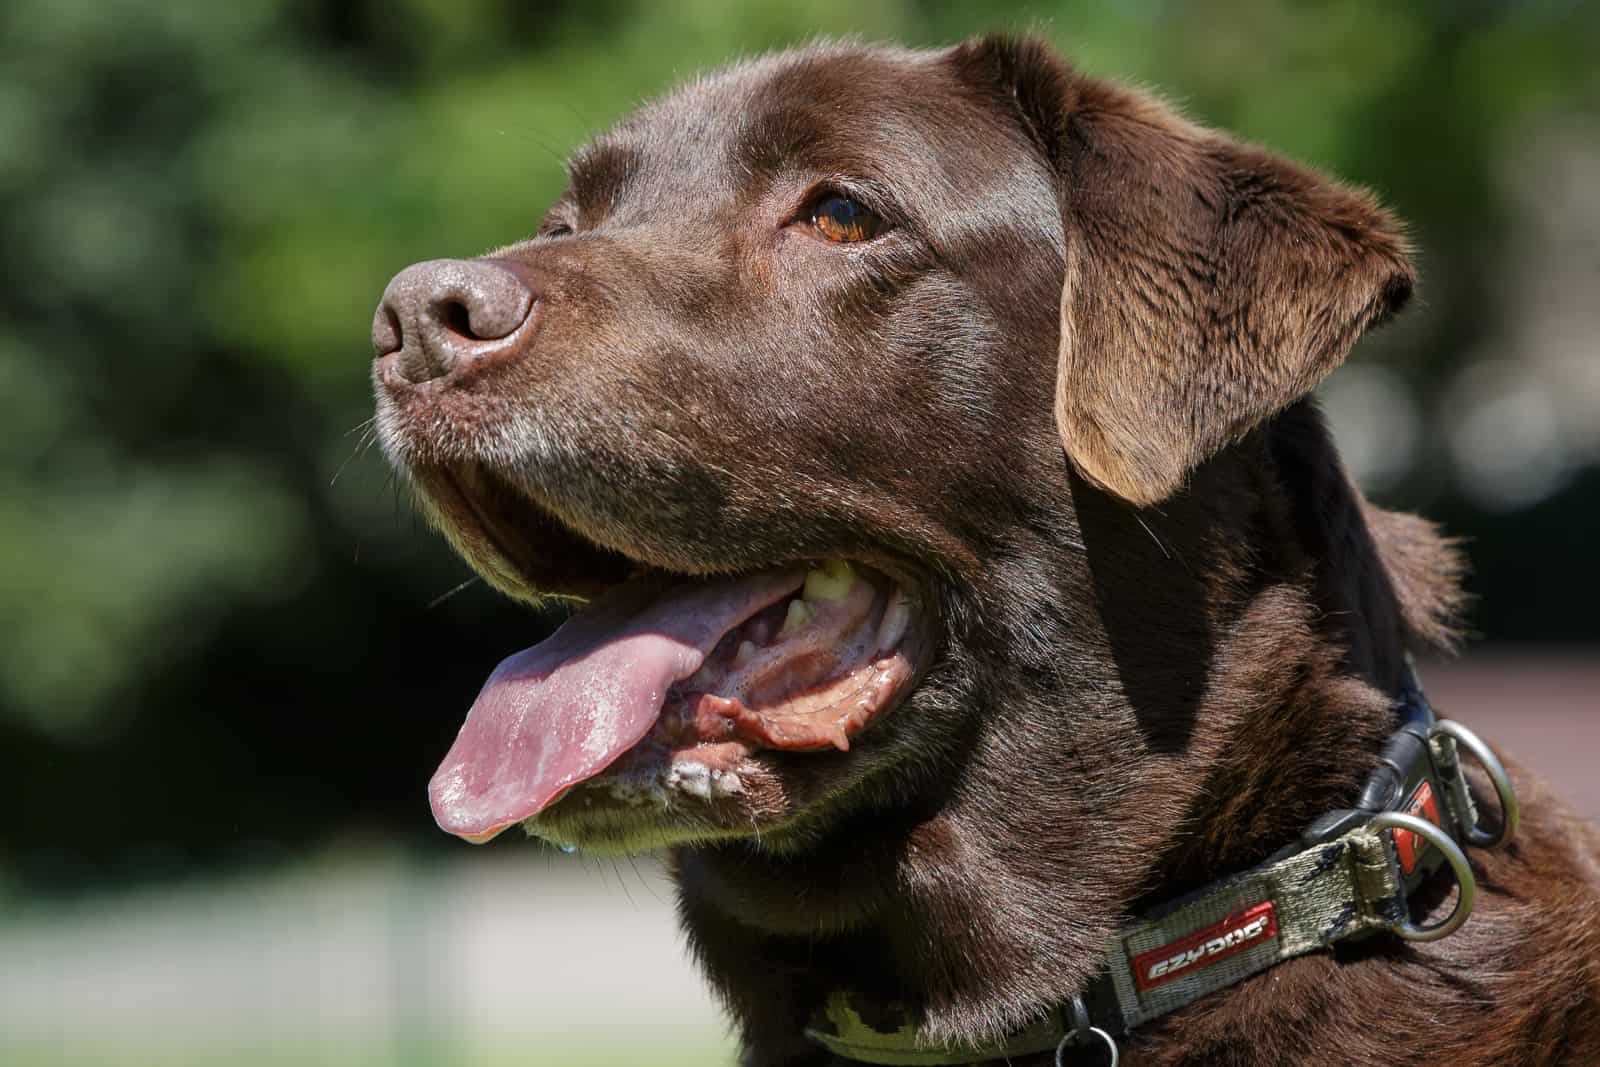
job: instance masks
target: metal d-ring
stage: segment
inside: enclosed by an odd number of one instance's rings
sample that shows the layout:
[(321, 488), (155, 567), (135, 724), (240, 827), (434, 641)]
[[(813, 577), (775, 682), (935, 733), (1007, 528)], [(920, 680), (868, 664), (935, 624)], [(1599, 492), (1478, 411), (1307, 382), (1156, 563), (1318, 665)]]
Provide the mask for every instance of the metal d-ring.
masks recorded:
[(1071, 1015), (1070, 1027), (1057, 1046), (1055, 1052), (1055, 1067), (1064, 1067), (1063, 1054), (1069, 1044), (1086, 1042), (1091, 1037), (1098, 1037), (1104, 1044), (1109, 1054), (1108, 1067), (1117, 1067), (1119, 1060), (1118, 1045), (1108, 1032), (1091, 1024), (1082, 994), (1073, 997), (1067, 1008)]
[(1086, 1031), (1073, 1030), (1062, 1038), (1055, 1051), (1055, 1067), (1064, 1067), (1063, 1055), (1067, 1045), (1088, 1040), (1085, 1035), (1097, 1037), (1103, 1042), (1109, 1056), (1107, 1067), (1118, 1067), (1119, 1059), (1118, 1047), (1114, 1039), (1105, 1030), (1091, 1025)]
[(1494, 848), (1509, 842), (1515, 835), (1519, 822), (1519, 806), (1515, 791), (1508, 774), (1502, 763), (1475, 733), (1454, 720), (1438, 720), (1429, 728), (1429, 738), (1441, 734), (1449, 737), (1473, 755), (1486, 772), (1496, 792), (1502, 816), (1499, 834), (1492, 834), (1475, 825), (1467, 829), (1467, 843), (1475, 847)]
[(1475, 879), (1465, 854), (1446, 832), (1428, 820), (1396, 811), (1384, 811), (1373, 816), (1366, 825), (1372, 829), (1408, 830), (1440, 850), (1454, 873), (1457, 881), (1458, 895), (1455, 907), (1446, 918), (1432, 925), (1419, 925), (1408, 918), (1394, 929), (1396, 933), (1407, 940), (1424, 942), (1439, 940), (1454, 932), (1469, 916), (1475, 903), (1476, 889)]

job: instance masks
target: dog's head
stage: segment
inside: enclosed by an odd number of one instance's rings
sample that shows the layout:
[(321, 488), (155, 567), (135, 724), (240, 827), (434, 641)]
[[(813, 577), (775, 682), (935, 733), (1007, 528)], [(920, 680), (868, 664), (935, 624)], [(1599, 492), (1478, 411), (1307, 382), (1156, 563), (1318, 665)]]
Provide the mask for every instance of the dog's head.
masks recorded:
[[(616, 849), (744, 836), (778, 852), (801, 848), (854, 812), (931, 796), (981, 796), (993, 808), (1047, 794), (1066, 840), (1081, 822), (1181, 820), (1198, 781), (1146, 802), (1135, 798), (1151, 758), (1179, 767), (1197, 735), (1218, 648), (1253, 588), (1264, 450), (1240, 444), (1329, 373), (1360, 334), (1407, 299), (1413, 280), (1397, 225), (1366, 196), (1183, 120), (1145, 95), (1080, 76), (1034, 41), (987, 39), (940, 52), (823, 45), (735, 66), (648, 106), (576, 154), (569, 187), (534, 237), (475, 260), (420, 263), (391, 282), (373, 326), (382, 441), (436, 523), (486, 579), (516, 597), (566, 596), (591, 601), (553, 639), (506, 660), (491, 676), (432, 786), (435, 813), (450, 831), (479, 840), (517, 822), (557, 842)], [(1049, 780), (1026, 769), (1048, 750)]]

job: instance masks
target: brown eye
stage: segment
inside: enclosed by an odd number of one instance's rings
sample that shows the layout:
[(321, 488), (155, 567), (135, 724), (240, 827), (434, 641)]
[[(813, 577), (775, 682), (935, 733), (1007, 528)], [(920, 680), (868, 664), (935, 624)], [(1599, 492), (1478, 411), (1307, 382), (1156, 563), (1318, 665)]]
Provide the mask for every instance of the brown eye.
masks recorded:
[(878, 235), (884, 228), (883, 220), (873, 212), (856, 201), (840, 195), (828, 195), (818, 202), (812, 211), (812, 223), (821, 235), (830, 241), (844, 243), (866, 241)]

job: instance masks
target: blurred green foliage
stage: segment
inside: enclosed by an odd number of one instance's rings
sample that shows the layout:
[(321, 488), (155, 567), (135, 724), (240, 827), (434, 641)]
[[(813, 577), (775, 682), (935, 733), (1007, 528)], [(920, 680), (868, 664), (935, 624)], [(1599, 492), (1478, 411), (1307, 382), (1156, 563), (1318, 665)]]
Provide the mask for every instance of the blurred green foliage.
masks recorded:
[[(350, 818), (411, 816), (415, 793), (482, 672), (534, 625), (474, 587), (434, 613), (424, 608), (467, 575), (407, 515), (361, 432), (370, 411), (366, 337), (374, 302), (391, 273), (412, 260), (473, 254), (527, 235), (562, 185), (565, 153), (640, 101), (709, 66), (818, 35), (855, 34), (930, 46), (989, 29), (1038, 30), (1089, 71), (1141, 81), (1178, 99), (1192, 115), (1374, 187), (1415, 225), (1425, 277), (1424, 304), (1375, 347), (1400, 365), (1436, 431), (1434, 396), (1466, 345), (1497, 330), (1501, 249), (1520, 220), (1497, 177), (1533, 125), (1561, 119), (1592, 130), (1600, 113), (1600, 7), (1570, 2), (1291, 3), (1286, 0), (1003, 3), (817, 0), (789, 3), (461, 0), (10, 0), (0, 8), (0, 712), (1, 777), (12, 790), (0, 845), (49, 842), (92, 813), (113, 841), (154, 833), (191, 844), (263, 825), (292, 836)], [(1522, 524), (1479, 513), (1423, 462), (1399, 493), (1481, 539), (1488, 562), (1540, 557), (1556, 575), (1572, 531), (1595, 529), (1593, 494), (1568, 493)], [(1524, 575), (1491, 600), (1477, 621), (1492, 636), (1595, 637), (1592, 613), (1551, 607)], [(408, 651), (434, 649), (442, 665), (424, 680)]]

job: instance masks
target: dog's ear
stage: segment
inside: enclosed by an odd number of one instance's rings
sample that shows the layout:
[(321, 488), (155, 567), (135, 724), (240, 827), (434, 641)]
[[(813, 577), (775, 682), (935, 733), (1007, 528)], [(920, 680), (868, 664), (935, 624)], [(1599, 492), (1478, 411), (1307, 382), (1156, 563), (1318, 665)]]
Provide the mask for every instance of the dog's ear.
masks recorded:
[(1181, 487), (1194, 466), (1308, 392), (1339, 364), (1360, 334), (1404, 305), (1415, 283), (1401, 226), (1369, 197), (1273, 155), (1188, 123), (1149, 95), (1076, 74), (1040, 40), (989, 37), (957, 47), (950, 56), (965, 82), (985, 87), (1022, 122), (1056, 175), (1066, 248), (1055, 415), (1066, 451), (1080, 473), (1097, 485), (1140, 506), (1157, 503)]

